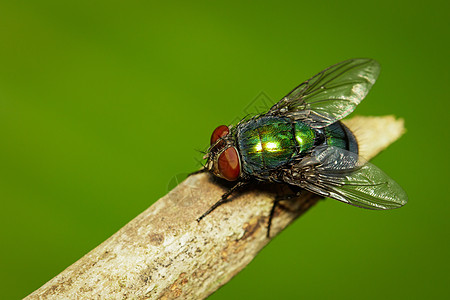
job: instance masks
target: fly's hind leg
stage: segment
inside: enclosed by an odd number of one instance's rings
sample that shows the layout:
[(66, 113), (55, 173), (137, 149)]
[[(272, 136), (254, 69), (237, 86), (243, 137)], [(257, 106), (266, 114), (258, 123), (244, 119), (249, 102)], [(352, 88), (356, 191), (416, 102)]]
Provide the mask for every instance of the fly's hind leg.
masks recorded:
[(284, 210), (291, 212), (295, 212), (298, 211), (280, 203), (282, 201), (296, 199), (300, 197), (302, 193), (302, 189), (298, 191), (294, 194), (284, 195), (278, 195), (275, 199), (269, 215), (269, 217), (267, 229), (267, 238), (270, 238), (270, 231), (273, 218), (275, 210), (277, 206), (281, 207)]
[(218, 201), (213, 205), (204, 213), (198, 218), (197, 217), (197, 222), (199, 222), (205, 217), (218, 207), (223, 204), (229, 201), (228, 198), (232, 193), (240, 189), (248, 183), (246, 182), (240, 181), (242, 182), (239, 182), (235, 185), (232, 188), (222, 195), (220, 200)]

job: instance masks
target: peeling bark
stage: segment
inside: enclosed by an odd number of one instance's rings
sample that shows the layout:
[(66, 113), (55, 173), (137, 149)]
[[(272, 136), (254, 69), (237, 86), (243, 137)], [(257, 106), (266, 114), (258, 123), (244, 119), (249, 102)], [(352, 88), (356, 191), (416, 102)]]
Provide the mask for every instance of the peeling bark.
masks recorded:
[[(231, 197), (232, 201), (221, 206), (199, 223), (195, 220), (214, 203), (218, 200), (228, 187), (217, 181), (208, 174), (199, 174), (188, 178), (108, 239), (30, 295), (24, 299), (116, 299), (121, 298), (150, 299), (198, 299), (205, 298), (227, 282), (248, 264), (270, 240), (266, 235), (266, 227), (272, 202), (280, 187), (266, 184), (252, 187)], [(370, 159), (396, 140), (404, 133), (403, 120), (397, 120), (392, 116), (384, 117), (355, 117), (344, 122), (355, 134), (360, 144), (360, 152), (363, 157)], [(280, 209), (276, 210), (271, 231), (272, 238), (318, 201), (320, 197), (306, 192), (301, 198), (291, 203), (295, 212)]]

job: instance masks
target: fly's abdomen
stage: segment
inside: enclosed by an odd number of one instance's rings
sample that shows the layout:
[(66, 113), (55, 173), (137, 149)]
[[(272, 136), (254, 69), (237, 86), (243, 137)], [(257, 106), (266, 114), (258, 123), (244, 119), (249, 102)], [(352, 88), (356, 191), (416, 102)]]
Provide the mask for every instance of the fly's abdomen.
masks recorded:
[(248, 174), (260, 177), (264, 177), (271, 171), (287, 163), (300, 152), (310, 149), (314, 144), (315, 135), (313, 130), (305, 124), (300, 122), (294, 123), (290, 120), (286, 118), (268, 117), (260, 117), (247, 123), (238, 130), (238, 144), (241, 157), (243, 170)]
[(354, 153), (358, 154), (358, 144), (356, 139), (354, 135), (344, 124), (340, 122), (336, 122), (324, 128), (324, 132), (327, 145), (336, 147), (347, 150)]

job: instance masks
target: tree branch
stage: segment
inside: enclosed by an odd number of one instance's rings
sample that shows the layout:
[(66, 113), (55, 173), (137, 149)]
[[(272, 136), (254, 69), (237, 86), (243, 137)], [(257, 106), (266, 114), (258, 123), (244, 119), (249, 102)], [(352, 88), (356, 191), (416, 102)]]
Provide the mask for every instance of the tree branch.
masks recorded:
[[(263, 185), (253, 187), (232, 197), (232, 201), (221, 206), (199, 223), (195, 220), (221, 197), (228, 188), (217, 182), (208, 174), (199, 174), (188, 178), (108, 239), (30, 295), (25, 299), (58, 298), (76, 299), (113, 298), (154, 299), (193, 298), (198, 299), (205, 298), (227, 282), (248, 264), (270, 240), (266, 235), (268, 216), (279, 186)], [(403, 120), (397, 120), (392, 116), (384, 117), (357, 117), (343, 122), (354, 132), (360, 144), (361, 155), (369, 160), (396, 140), (404, 133)], [(279, 209), (275, 211), (271, 232), (272, 237), (278, 233), (317, 202), (321, 198), (312, 194), (306, 193), (294, 203), (295, 212)]]

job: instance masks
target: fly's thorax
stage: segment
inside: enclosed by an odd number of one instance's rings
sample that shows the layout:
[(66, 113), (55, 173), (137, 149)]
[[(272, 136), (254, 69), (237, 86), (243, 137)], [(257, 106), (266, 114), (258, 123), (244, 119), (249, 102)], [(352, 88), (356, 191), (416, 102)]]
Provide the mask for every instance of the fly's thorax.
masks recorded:
[(300, 122), (295, 122), (288, 118), (283, 118), (271, 116), (263, 116), (251, 120), (240, 125), (237, 128), (236, 142), (241, 156), (242, 170), (249, 175), (265, 179), (269, 177), (274, 170), (288, 163), (299, 154), (308, 150), (314, 146), (315, 132), (307, 124)]
[(298, 149), (298, 153), (300, 154), (304, 153), (308, 151), (314, 146), (316, 138), (316, 132), (309, 126), (305, 123), (300, 121), (298, 121), (294, 123), (294, 134)]

